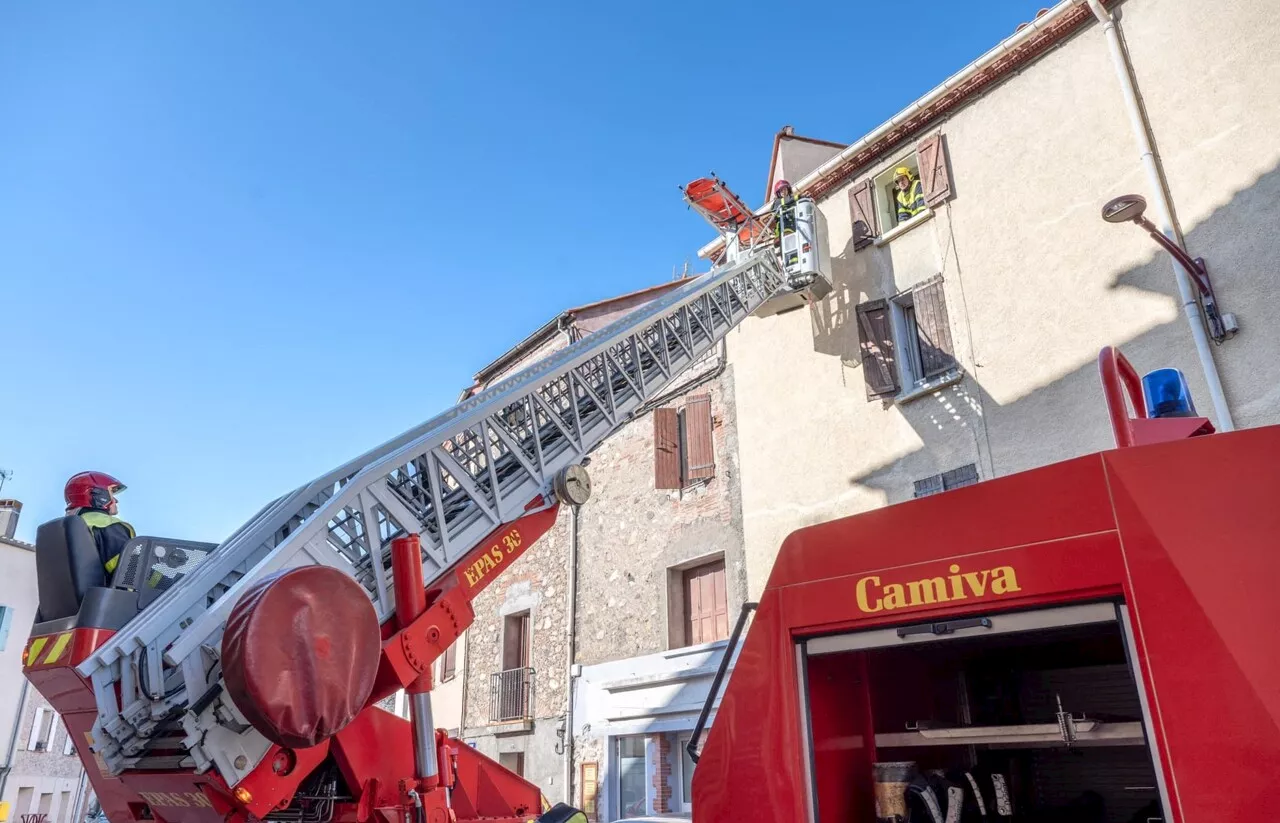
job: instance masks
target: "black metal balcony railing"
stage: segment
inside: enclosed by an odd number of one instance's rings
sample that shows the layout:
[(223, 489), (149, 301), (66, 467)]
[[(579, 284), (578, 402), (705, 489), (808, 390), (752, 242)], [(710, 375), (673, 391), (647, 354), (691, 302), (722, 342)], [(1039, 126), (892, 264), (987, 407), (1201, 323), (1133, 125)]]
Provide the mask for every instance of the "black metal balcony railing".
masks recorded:
[(490, 674), (489, 720), (494, 723), (527, 720), (532, 718), (531, 695), (534, 671), (527, 666)]

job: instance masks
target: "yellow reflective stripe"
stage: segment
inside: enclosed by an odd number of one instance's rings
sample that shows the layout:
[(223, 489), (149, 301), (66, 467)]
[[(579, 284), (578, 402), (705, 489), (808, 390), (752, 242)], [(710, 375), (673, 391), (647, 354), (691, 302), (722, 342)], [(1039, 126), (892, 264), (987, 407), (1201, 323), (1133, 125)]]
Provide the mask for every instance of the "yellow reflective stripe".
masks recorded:
[(120, 555), (117, 554), (109, 559), (104, 565), (105, 571), (108, 573), (112, 573), (119, 566)]
[(49, 636), (42, 636), (32, 640), (28, 652), (27, 660), (29, 665), (35, 665), (41, 652), (47, 643)]
[(66, 632), (59, 635), (57, 639), (54, 643), (48, 655), (43, 659), (42, 663), (46, 665), (54, 663), (59, 659), (67, 648), (71, 640), (72, 636), (72, 632)]

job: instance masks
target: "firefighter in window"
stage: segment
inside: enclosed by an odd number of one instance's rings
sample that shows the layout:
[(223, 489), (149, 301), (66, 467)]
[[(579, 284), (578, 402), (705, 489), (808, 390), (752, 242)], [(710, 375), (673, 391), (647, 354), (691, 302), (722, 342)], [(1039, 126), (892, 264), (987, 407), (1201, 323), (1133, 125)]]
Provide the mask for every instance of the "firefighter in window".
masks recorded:
[(895, 169), (896, 209), (897, 223), (901, 224), (922, 213), (926, 207), (921, 181), (916, 173), (908, 167), (902, 166)]

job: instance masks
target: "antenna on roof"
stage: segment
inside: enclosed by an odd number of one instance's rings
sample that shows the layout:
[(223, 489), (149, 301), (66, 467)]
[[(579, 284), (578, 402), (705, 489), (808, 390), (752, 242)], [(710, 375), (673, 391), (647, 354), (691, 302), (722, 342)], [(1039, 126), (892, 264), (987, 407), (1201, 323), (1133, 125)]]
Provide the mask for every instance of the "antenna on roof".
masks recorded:
[(12, 470), (0, 468), (0, 490), (2, 490), (5, 482), (12, 478), (13, 474)]

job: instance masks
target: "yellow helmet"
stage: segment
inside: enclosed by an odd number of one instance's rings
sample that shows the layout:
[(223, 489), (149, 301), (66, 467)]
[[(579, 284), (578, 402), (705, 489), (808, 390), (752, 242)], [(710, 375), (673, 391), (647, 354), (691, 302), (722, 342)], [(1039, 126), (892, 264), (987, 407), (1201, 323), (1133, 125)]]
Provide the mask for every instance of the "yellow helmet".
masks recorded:
[(895, 169), (895, 177), (899, 176), (903, 176), (912, 177), (912, 170), (909, 168), (904, 166)]

